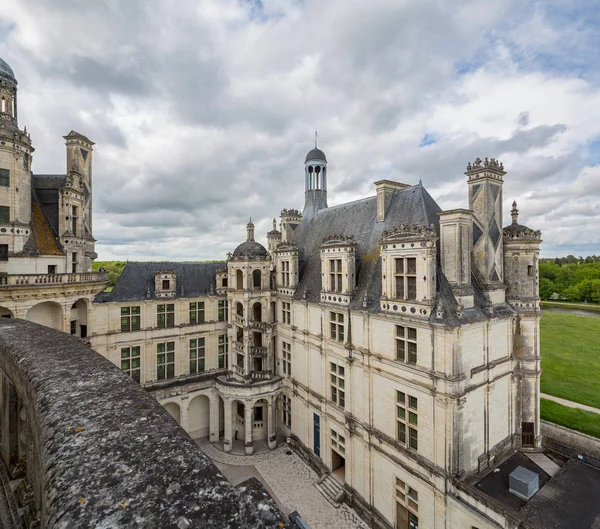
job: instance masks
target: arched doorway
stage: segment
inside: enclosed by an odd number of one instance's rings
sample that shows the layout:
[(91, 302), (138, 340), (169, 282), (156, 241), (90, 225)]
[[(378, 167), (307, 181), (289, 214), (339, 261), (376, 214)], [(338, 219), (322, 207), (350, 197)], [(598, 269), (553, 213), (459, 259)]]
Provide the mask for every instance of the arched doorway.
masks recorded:
[(239, 290), (243, 290), (243, 274), (242, 270), (237, 270), (236, 273), (236, 289)]
[(259, 269), (255, 269), (252, 274), (253, 280), (253, 288), (256, 289), (261, 289), (261, 272)]
[(204, 395), (198, 395), (191, 400), (188, 409), (188, 423), (189, 421), (188, 432), (192, 438), (199, 438), (207, 436), (209, 434), (210, 426), (210, 402), (208, 396)]
[(175, 420), (179, 425), (180, 423), (180, 409), (179, 405), (173, 402), (169, 402), (164, 405), (164, 407)]
[(74, 303), (71, 308), (70, 321), (70, 333), (78, 336), (85, 339), (88, 335), (87, 315), (88, 311), (88, 300), (81, 298)]
[(63, 312), (62, 307), (57, 303), (48, 301), (37, 304), (27, 312), (26, 319), (33, 322), (62, 331), (64, 331), (63, 326)]
[(253, 320), (257, 322), (261, 322), (262, 320), (262, 306), (260, 302), (256, 302), (253, 306)]
[(0, 318), (14, 318), (14, 314), (8, 309), (4, 307), (0, 306)]
[(266, 399), (260, 399), (254, 403), (252, 417), (253, 421), (252, 432), (252, 440), (255, 441), (265, 440), (267, 438), (268, 426), (268, 403)]

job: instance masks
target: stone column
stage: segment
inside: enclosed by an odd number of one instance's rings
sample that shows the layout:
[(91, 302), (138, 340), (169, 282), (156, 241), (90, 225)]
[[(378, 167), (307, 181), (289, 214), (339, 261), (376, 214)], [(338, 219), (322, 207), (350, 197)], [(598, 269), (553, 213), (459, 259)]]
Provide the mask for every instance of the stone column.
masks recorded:
[(180, 422), (180, 426), (187, 432), (188, 432), (189, 422), (188, 416), (189, 398), (183, 397), (187, 399), (185, 400), (182, 399), (180, 408), (181, 408)]
[(209, 402), (210, 409), (209, 428), (209, 439), (211, 443), (218, 442), (219, 438), (219, 395), (211, 395)]
[(268, 398), (267, 427), (268, 425), (268, 445), (269, 449), (274, 449), (276, 446), (276, 414), (275, 397)]
[(245, 418), (244, 422), (245, 430), (245, 451), (246, 455), (251, 455), (254, 450), (252, 438), (253, 414), (253, 403), (245, 401), (244, 406), (244, 412)]
[(224, 429), (224, 452), (230, 452), (232, 448), (232, 403), (230, 399), (224, 399), (224, 418), (225, 422)]

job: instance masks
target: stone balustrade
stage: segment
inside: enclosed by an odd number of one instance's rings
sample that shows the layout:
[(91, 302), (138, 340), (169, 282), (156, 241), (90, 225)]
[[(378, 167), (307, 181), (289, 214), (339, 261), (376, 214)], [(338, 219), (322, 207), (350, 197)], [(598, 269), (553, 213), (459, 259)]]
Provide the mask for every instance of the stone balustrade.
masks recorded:
[(108, 274), (104, 272), (83, 272), (81, 273), (47, 274), (14, 274), (0, 275), (0, 287), (25, 286), (53, 285), (60, 284), (83, 283), (101, 283), (108, 282)]
[(259, 357), (266, 357), (268, 352), (267, 348), (263, 346), (250, 346), (250, 353), (252, 356)]
[[(289, 527), (267, 492), (232, 486), (154, 398), (108, 360), (85, 346), (78, 338), (23, 320), (0, 320), (0, 387), (2, 394), (0, 409), (0, 482), (0, 490), (11, 496), (11, 488), (6, 486), (5, 479), (20, 479), (24, 495), (15, 494), (2, 504), (14, 507), (1, 521), (12, 520), (12, 527), (70, 528), (79, 527), (167, 527), (187, 528), (260, 527), (268, 528)], [(25, 510), (21, 501), (17, 496), (30, 502)]]

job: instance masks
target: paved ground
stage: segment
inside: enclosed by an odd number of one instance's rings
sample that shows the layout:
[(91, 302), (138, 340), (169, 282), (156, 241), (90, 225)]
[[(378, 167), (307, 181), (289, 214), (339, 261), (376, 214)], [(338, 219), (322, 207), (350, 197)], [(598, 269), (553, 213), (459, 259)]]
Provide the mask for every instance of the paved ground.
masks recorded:
[(541, 397), (558, 403), (568, 407), (581, 409), (583, 410), (592, 412), (600, 414), (600, 409), (575, 402), (564, 399), (547, 394), (541, 393)]
[(248, 456), (233, 455), (222, 452), (203, 438), (196, 441), (202, 451), (212, 459), (220, 470), (233, 484), (237, 484), (251, 477), (256, 477), (262, 482), (286, 515), (293, 511), (298, 511), (311, 529), (368, 529), (367, 525), (362, 522), (354, 510), (343, 504), (338, 508), (333, 507), (314, 486), (318, 478), (315, 472), (311, 469), (294, 453), (287, 455), (287, 446), (282, 446), (274, 450)]

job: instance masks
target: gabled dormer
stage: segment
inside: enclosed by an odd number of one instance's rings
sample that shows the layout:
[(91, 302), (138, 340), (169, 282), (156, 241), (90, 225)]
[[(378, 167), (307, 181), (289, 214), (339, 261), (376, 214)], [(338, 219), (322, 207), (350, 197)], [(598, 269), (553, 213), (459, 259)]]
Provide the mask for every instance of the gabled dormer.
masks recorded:
[(336, 303), (343, 305), (348, 305), (356, 288), (356, 263), (355, 254), (356, 244), (354, 238), (334, 235), (325, 239), (320, 247), (321, 265), (321, 302)]
[(380, 244), (380, 250), (382, 266), (382, 295), (380, 305), (383, 312), (425, 317), (430, 316), (434, 301), (436, 289), (436, 253), (438, 236), (436, 226), (417, 226), (401, 225), (393, 229), (384, 231)]
[(155, 294), (157, 298), (174, 298), (176, 294), (176, 273), (173, 271), (162, 271), (155, 274)]

